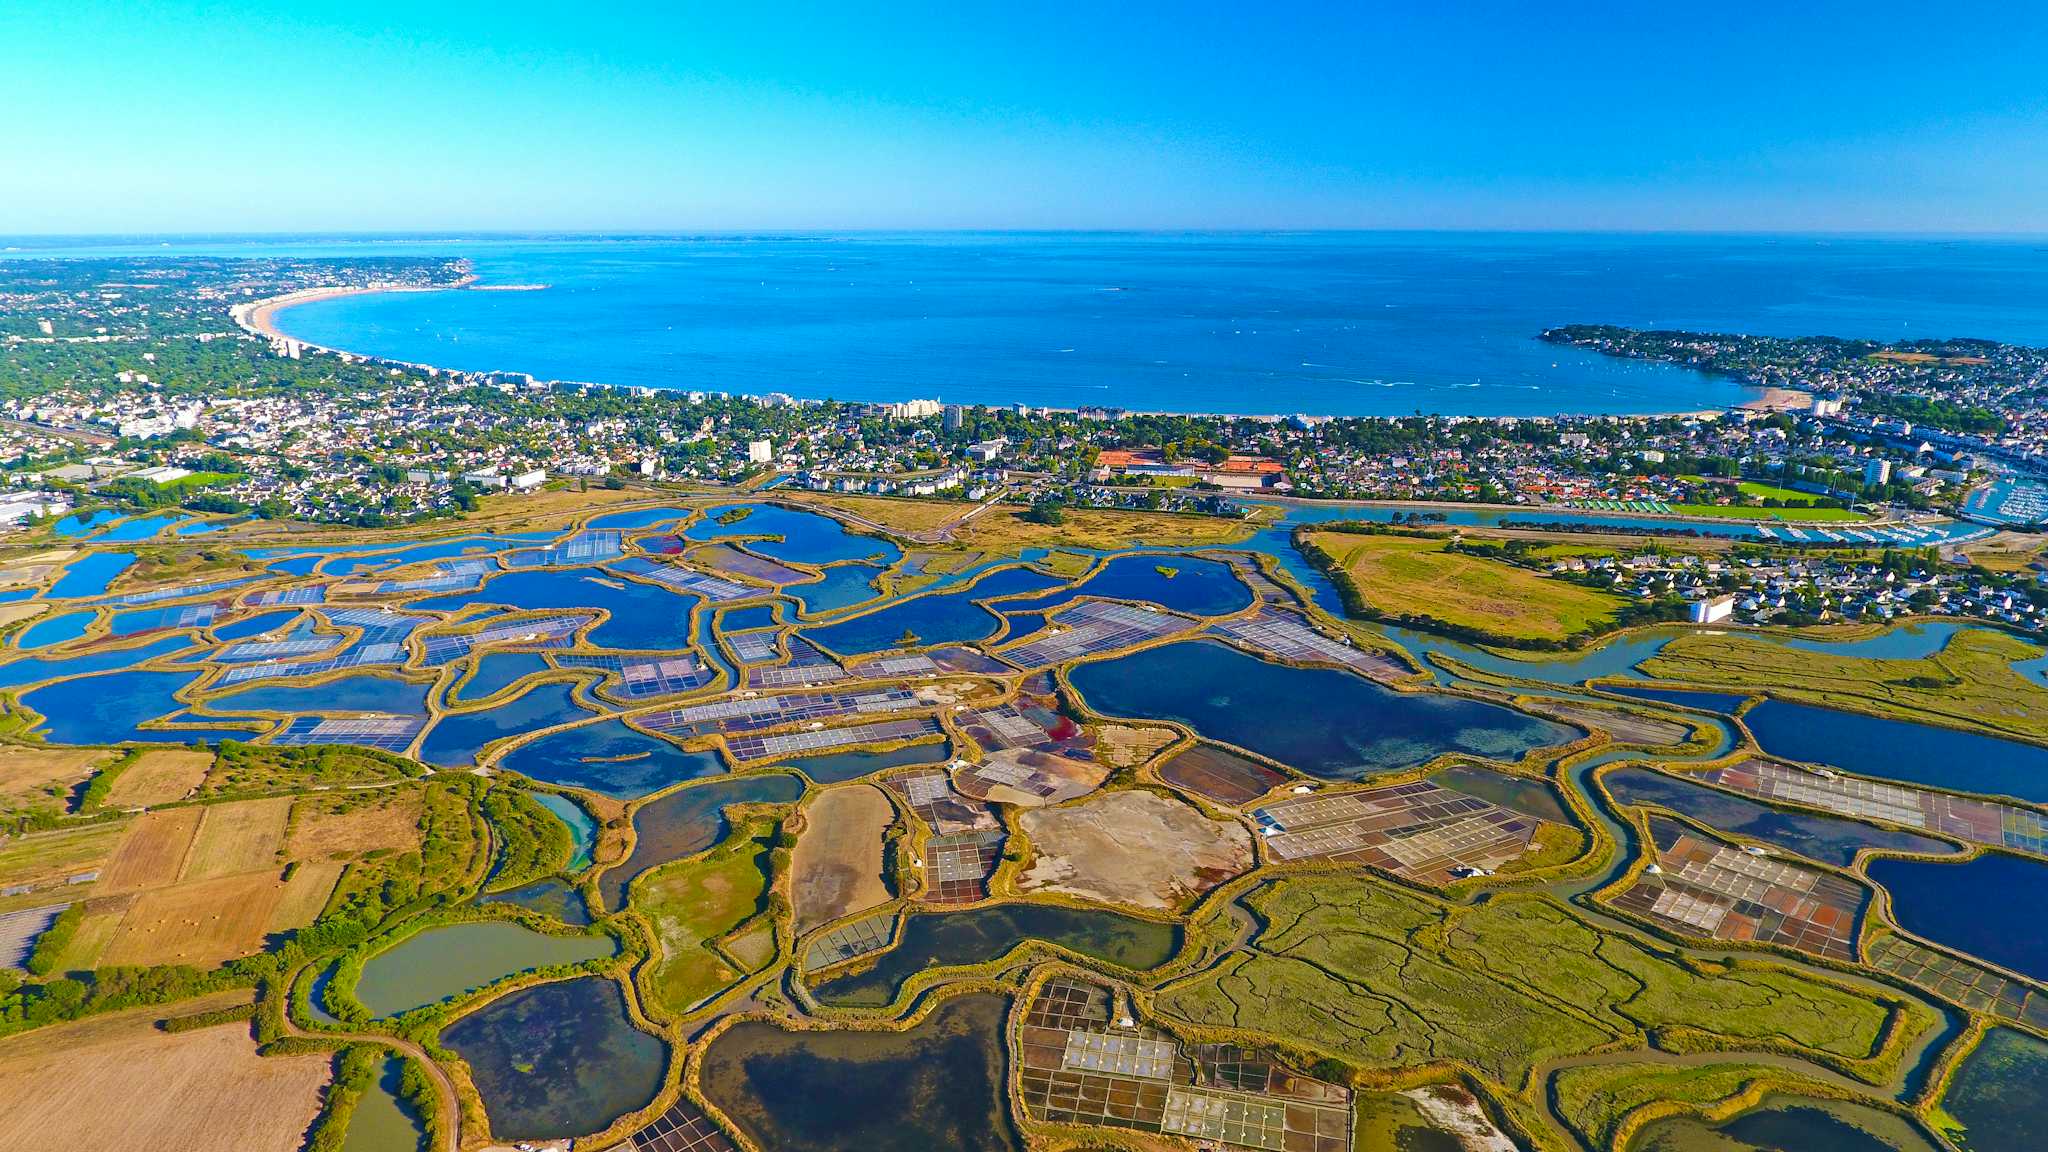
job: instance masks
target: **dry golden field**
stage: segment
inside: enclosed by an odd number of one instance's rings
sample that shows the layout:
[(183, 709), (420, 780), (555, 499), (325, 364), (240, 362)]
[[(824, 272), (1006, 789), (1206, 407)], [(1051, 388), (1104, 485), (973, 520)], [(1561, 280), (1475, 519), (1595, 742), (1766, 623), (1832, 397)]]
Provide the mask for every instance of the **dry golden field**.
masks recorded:
[(149, 812), (137, 818), (128, 827), (102, 872), (95, 890), (100, 894), (135, 891), (176, 883), (182, 874), (189, 851), (206, 810), (194, 807)]
[(212, 753), (183, 749), (154, 749), (142, 753), (136, 762), (123, 771), (110, 788), (104, 802), (108, 807), (127, 809), (153, 806), (177, 801), (189, 795), (201, 785), (214, 760)]
[(258, 951), (287, 888), (275, 870), (186, 882), (138, 893), (99, 959), (101, 964), (125, 965), (186, 964), (205, 967)]
[(28, 806), (38, 801), (62, 800), (71, 789), (91, 775), (97, 767), (112, 759), (114, 754), (102, 749), (58, 747), (35, 747), (11, 745), (0, 747), (0, 810)]
[[(153, 1027), (163, 1009), (142, 1009), (29, 1032), (0, 1045), (0, 1146), (97, 1152), (297, 1152), (318, 1109), (331, 1064), (325, 1055), (259, 1059), (245, 1023), (170, 1035)], [(248, 1000), (242, 991), (179, 1005), (179, 1014), (225, 1008)]]
[(313, 795), (298, 800), (285, 850), (291, 859), (303, 862), (349, 857), (377, 850), (408, 850), (419, 847), (418, 821), (421, 813), (421, 796), (416, 788), (389, 788), (363, 792)]
[(207, 806), (181, 880), (188, 881), (216, 878), (263, 870), (276, 871), (282, 864), (278, 858), (293, 800), (288, 796)]

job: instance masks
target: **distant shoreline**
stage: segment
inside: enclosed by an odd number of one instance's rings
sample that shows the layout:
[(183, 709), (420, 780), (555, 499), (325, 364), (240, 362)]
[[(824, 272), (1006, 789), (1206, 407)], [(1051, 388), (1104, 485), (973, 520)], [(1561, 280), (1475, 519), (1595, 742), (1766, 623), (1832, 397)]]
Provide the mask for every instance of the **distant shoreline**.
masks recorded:
[[(308, 347), (320, 347), (289, 335), (276, 326), (276, 317), (286, 309), (314, 302), (367, 294), (447, 291), (469, 288), (478, 279), (473, 273), (452, 284), (435, 286), (393, 285), (343, 286), (309, 289), (233, 306), (229, 314), (236, 324), (253, 334), (281, 340), (293, 340)], [(346, 354), (365, 359), (384, 359), (350, 352)], [(319, 350), (339, 353), (347, 350), (323, 348)]]
[[(436, 286), (378, 285), (310, 289), (234, 306), (229, 312), (237, 324), (253, 334), (272, 339), (293, 341), (311, 350), (436, 373), (518, 374), (546, 384), (593, 385), (603, 387), (653, 387), (663, 391), (724, 392), (714, 388), (692, 389), (653, 385), (639, 386), (615, 385), (597, 381), (545, 379), (520, 369), (455, 369), (321, 345), (289, 334), (277, 326), (278, 315), (300, 305), (367, 294), (437, 292), (454, 290), (520, 292), (544, 290), (544, 284), (479, 285), (473, 273), (453, 284)], [(1758, 411), (1804, 410), (1811, 402), (1811, 393), (1794, 389), (1742, 384), (1743, 390), (1756, 394), (1741, 403), (1719, 407), (1683, 409), (1625, 414), (1561, 412), (1540, 418), (1607, 417), (1618, 419), (1648, 419), (1698, 417), (1739, 410)], [(1088, 405), (1092, 407), (1113, 407), (1135, 416), (1203, 418), (1281, 422), (1297, 414), (1228, 413), (1141, 409), (1110, 405)], [(1529, 416), (1477, 416), (1437, 413), (1442, 418), (1495, 422), (1537, 419)], [(1050, 405), (1029, 405), (1034, 411), (1076, 413), (1081, 408)], [(1394, 419), (1390, 417), (1343, 416), (1303, 413), (1315, 419)], [(982, 405), (989, 408), (1005, 408), (1011, 405)]]

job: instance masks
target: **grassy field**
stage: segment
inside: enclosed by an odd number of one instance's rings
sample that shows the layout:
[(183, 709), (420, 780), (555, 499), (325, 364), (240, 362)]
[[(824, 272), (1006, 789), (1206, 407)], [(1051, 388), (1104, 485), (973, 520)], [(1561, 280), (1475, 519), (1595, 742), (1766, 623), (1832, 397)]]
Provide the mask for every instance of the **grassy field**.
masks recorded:
[[(318, 916), (350, 864), (375, 860), (357, 884), (381, 884), (380, 874), (420, 847), (421, 785), (385, 789), (257, 799), (204, 806), (153, 810), (125, 824), (95, 826), (103, 838), (97, 854), (106, 859), (98, 883), (66, 894), (87, 899), (86, 919), (64, 961), (69, 965), (190, 963), (208, 965), (257, 951), (269, 933), (302, 927)], [(459, 881), (459, 871), (441, 879)]]
[(216, 546), (197, 545), (180, 547), (172, 546), (145, 547), (136, 551), (136, 561), (116, 580), (116, 586), (124, 588), (204, 576), (220, 578), (265, 572), (262, 566), (249, 561), (240, 553)]
[(182, 799), (201, 787), (214, 761), (212, 753), (185, 749), (153, 749), (144, 752), (115, 779), (103, 803), (108, 807), (122, 809), (154, 806)]
[[(81, 826), (31, 834), (0, 841), (0, 887), (43, 884), (102, 866), (126, 832), (126, 825), (117, 822)], [(46, 897), (32, 902), (48, 902)]]
[(1987, 539), (1964, 546), (1962, 550), (1971, 563), (1997, 573), (2012, 575), (2026, 572), (2043, 559), (2043, 546), (2037, 537), (2002, 532)]
[[(1479, 906), (1453, 907), (1361, 874), (1277, 881), (1248, 898), (1265, 923), (1252, 950), (1229, 957), (1213, 970), (1155, 994), (1155, 1010), (1191, 1024), (1226, 1030), (1256, 1020), (1257, 1028), (1367, 1067), (1400, 1068), (1461, 1060), (1508, 1087), (1521, 1088), (1537, 1064), (1617, 1041), (1642, 1042), (1647, 1030), (1698, 1031), (1735, 1046), (1779, 1042), (1853, 1061), (1877, 1059), (1889, 1014), (1884, 1005), (1789, 970), (1763, 966), (1725, 971), (1682, 964), (1625, 936), (1601, 932), (1544, 897), (1505, 894)], [(1933, 1011), (1916, 1006), (1912, 1035), (1936, 1024)]]
[[(240, 1152), (297, 1152), (320, 1105), (321, 1088), (329, 1079), (330, 1061), (325, 1055), (259, 1058), (245, 1023), (167, 1035), (153, 1026), (163, 1009), (142, 1009), (49, 1028), (12, 1039), (0, 1051), (0, 1134), (0, 1143), (10, 1148), (147, 1149), (151, 1152), (211, 1152), (230, 1147)], [(231, 993), (179, 1005), (178, 1013), (206, 1011), (247, 1002), (248, 993)]]
[[(174, 963), (206, 967), (259, 950), (267, 933), (304, 924), (277, 924), (275, 915), (284, 901), (287, 885), (274, 870), (187, 881), (143, 892), (134, 897), (96, 962), (107, 965), (150, 965)], [(299, 900), (293, 906), (302, 909), (307, 901)]]
[(181, 880), (208, 879), (277, 868), (292, 800), (289, 796), (207, 806)]
[(1677, 637), (1642, 667), (1649, 676), (1713, 688), (1771, 691), (1775, 695), (1807, 703), (1850, 708), (1886, 717), (1941, 722), (2030, 739), (2048, 740), (2048, 689), (2012, 670), (2011, 662), (2042, 654), (2038, 646), (2002, 632), (1983, 629), (1959, 632), (1943, 650), (1923, 660), (1875, 660), (1808, 651), (1737, 634), (1688, 633)]
[(36, 808), (60, 813), (68, 807), (71, 792), (100, 766), (116, 757), (116, 753), (101, 749), (53, 747), (0, 746), (0, 813)]
[(1024, 520), (1022, 507), (1005, 505), (990, 509), (961, 526), (954, 535), (955, 543), (996, 555), (1014, 555), (1029, 547), (1055, 548), (1063, 546), (1093, 549), (1112, 549), (1140, 545), (1164, 548), (1222, 545), (1242, 540), (1252, 534), (1253, 526), (1247, 522), (1196, 515), (1079, 509), (1067, 509), (1061, 525), (1041, 525)]
[(404, 761), (368, 750), (337, 746), (313, 747), (266, 746), (241, 744), (231, 748), (223, 747), (201, 790), (206, 795), (299, 790), (312, 786), (340, 786), (399, 780), (418, 773), (417, 767), (407, 767)]
[(1700, 1110), (1745, 1093), (1760, 1082), (1798, 1086), (1803, 1079), (1782, 1069), (1753, 1064), (1733, 1063), (1686, 1067), (1646, 1062), (1599, 1065), (1562, 1069), (1551, 1079), (1559, 1116), (1593, 1148), (1619, 1147), (1624, 1121), (1644, 1106), (1667, 1102)]
[(204, 808), (190, 807), (149, 812), (139, 817), (130, 825), (101, 874), (95, 889), (99, 894), (142, 890), (172, 884), (181, 877), (192, 842), (206, 813)]
[(819, 493), (805, 493), (800, 498), (802, 503), (844, 511), (900, 533), (918, 533), (934, 529), (970, 511), (976, 505), (966, 502)]
[(1860, 522), (1868, 519), (1864, 514), (1846, 509), (1815, 507), (1785, 507), (1771, 508), (1737, 505), (1683, 504), (1672, 506), (1673, 512), (1679, 515), (1717, 517), (1732, 519), (1795, 522)]
[(824, 790), (805, 810), (806, 826), (791, 854), (792, 899), (797, 932), (885, 902), (890, 896), (882, 878), (884, 834), (896, 815), (888, 797), (877, 787), (863, 784)]
[(768, 857), (773, 825), (758, 821), (734, 830), (722, 844), (704, 855), (663, 867), (634, 884), (632, 905), (653, 924), (662, 954), (650, 977), (652, 998), (672, 1013), (683, 1013), (744, 975), (709, 946), (757, 913), (766, 890)]
[(1559, 640), (1611, 620), (1625, 601), (1619, 597), (1496, 560), (1445, 552), (1442, 539), (1326, 532), (1309, 534), (1308, 541), (1332, 557), (1350, 573), (1370, 604), (1389, 615), (1426, 615), (1450, 624), (1517, 639)]
[(417, 848), (420, 838), (417, 826), (421, 810), (421, 794), (417, 787), (400, 787), (365, 791), (308, 795), (296, 800), (286, 852), (295, 861), (343, 860), (376, 851), (402, 851)]

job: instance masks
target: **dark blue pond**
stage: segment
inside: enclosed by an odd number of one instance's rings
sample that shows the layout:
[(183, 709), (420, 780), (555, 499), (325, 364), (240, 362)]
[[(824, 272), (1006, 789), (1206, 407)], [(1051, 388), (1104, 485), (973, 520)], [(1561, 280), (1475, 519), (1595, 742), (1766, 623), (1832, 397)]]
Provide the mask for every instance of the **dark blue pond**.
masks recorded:
[(1772, 699), (1754, 707), (1742, 717), (1765, 752), (1791, 760), (1824, 764), (1865, 775), (2038, 802), (2048, 801), (2048, 748), (1978, 734)]
[(473, 764), (478, 753), (492, 741), (564, 723), (590, 715), (591, 711), (573, 702), (571, 684), (553, 683), (537, 686), (509, 702), (482, 711), (445, 714), (428, 730), (420, 755), (428, 763), (448, 768)]
[[(775, 559), (817, 565), (853, 560), (869, 561), (885, 566), (898, 560), (902, 550), (886, 539), (849, 532), (840, 522), (828, 516), (769, 505), (730, 505), (711, 509), (684, 533), (687, 538), (700, 541), (737, 536), (781, 537), (777, 540), (762, 540), (749, 545), (754, 550)], [(739, 507), (752, 509), (746, 516), (729, 524), (721, 523), (717, 518)]]
[(1671, 689), (1610, 684), (1600, 686), (1601, 691), (1648, 701), (1668, 703), (1707, 712), (1729, 715), (1749, 697), (1739, 694), (1679, 689)]
[(636, 798), (686, 780), (723, 773), (726, 768), (715, 751), (686, 752), (667, 741), (633, 730), (621, 721), (609, 720), (548, 735), (508, 753), (499, 763), (502, 767), (548, 783), (585, 789), (618, 799)]
[(596, 646), (630, 650), (677, 650), (689, 647), (692, 609), (700, 600), (645, 583), (624, 581), (593, 569), (528, 569), (495, 576), (476, 592), (433, 598), (416, 603), (413, 607), (452, 610), (473, 604), (499, 604), (526, 610), (601, 608), (609, 610), (611, 617), (590, 632), (589, 641)]
[(1117, 557), (1079, 585), (1047, 596), (1005, 602), (997, 606), (1006, 611), (1046, 611), (1083, 596), (1150, 602), (1177, 611), (1195, 615), (1220, 615), (1242, 610), (1252, 603), (1252, 594), (1227, 563), (1189, 556), (1165, 554), (1137, 554)]
[(830, 626), (807, 630), (804, 635), (829, 650), (850, 656), (909, 646), (976, 641), (995, 635), (1000, 625), (997, 615), (976, 601), (994, 597), (1032, 592), (1061, 583), (1058, 578), (1017, 566), (993, 572), (970, 587), (955, 592), (921, 595)]
[(866, 602), (880, 595), (876, 580), (884, 569), (872, 565), (855, 563), (835, 565), (825, 569), (821, 580), (787, 586), (785, 592), (797, 602), (803, 614), (814, 616)]
[(1949, 854), (1956, 850), (1944, 841), (1904, 832), (1891, 831), (1852, 820), (1776, 810), (1760, 803), (1646, 769), (1628, 767), (1615, 770), (1603, 778), (1610, 792), (1623, 804), (1659, 804), (1720, 830), (1761, 840), (1839, 868), (1852, 864), (1859, 849), (1869, 847), (1919, 853)]
[[(177, 711), (183, 706), (172, 694), (198, 678), (191, 672), (126, 671), (65, 681), (30, 691), (21, 697), (22, 703), (47, 717), (43, 729), (51, 743), (95, 744), (134, 740), (185, 742), (196, 737), (189, 735), (137, 732), (137, 724)], [(245, 739), (252, 734), (244, 731), (238, 735)]]
[(474, 672), (453, 691), (453, 698), (463, 702), (472, 702), (489, 697), (512, 686), (525, 677), (549, 670), (550, 666), (542, 655), (535, 653), (490, 653), (481, 657)]
[(1169, 644), (1109, 660), (1078, 665), (1068, 675), (1091, 709), (1108, 716), (1178, 721), (1211, 739), (1245, 748), (1323, 778), (1350, 779), (1420, 764), (1448, 751), (1511, 760), (1534, 748), (1565, 743), (1580, 736), (1578, 730), (1502, 706), (1445, 694), (1395, 691), (1348, 672), (1324, 668), (1299, 668), (1263, 660), (1224, 644), (1205, 640)]
[(461, 1019), (441, 1034), (441, 1041), (468, 1063), (494, 1135), (504, 1140), (556, 1139), (598, 1133), (622, 1115), (649, 1104), (661, 1087), (667, 1064), (667, 1045), (632, 1025), (620, 987), (610, 979), (593, 976), (546, 984), (506, 996)]
[(135, 554), (126, 552), (94, 552), (76, 559), (70, 565), (63, 576), (57, 580), (47, 594), (50, 599), (95, 597), (104, 593), (110, 584), (135, 561)]
[(1046, 626), (1047, 617), (1044, 613), (1020, 612), (1004, 614), (1009, 624), (1005, 640), (1017, 640), (1022, 639), (1042, 630)]
[(275, 572), (302, 576), (311, 574), (326, 557), (318, 555), (300, 556), (268, 563), (266, 567)]
[(358, 674), (315, 685), (268, 685), (242, 690), (209, 701), (206, 706), (210, 711), (226, 714), (252, 712), (325, 713), (371, 712), (424, 716), (430, 684), (419, 684), (372, 674)]
[(1891, 894), (1891, 914), (1900, 926), (1922, 937), (1964, 953), (1976, 956), (2037, 980), (2048, 980), (2048, 933), (2040, 929), (2048, 920), (2048, 864), (2002, 854), (1990, 854), (1959, 864), (1893, 859), (1870, 860), (1865, 872)]
[(83, 675), (130, 667), (158, 657), (184, 650), (190, 643), (185, 637), (173, 635), (162, 637), (147, 645), (114, 650), (96, 650), (85, 654), (57, 659), (36, 658), (19, 660), (0, 666), (0, 688), (9, 688), (58, 677)]
[(120, 518), (121, 513), (112, 509), (102, 508), (89, 513), (75, 513), (56, 522), (53, 526), (53, 532), (60, 537), (73, 537), (85, 535), (100, 527)]
[(85, 610), (42, 618), (29, 625), (20, 635), (16, 645), (23, 650), (31, 650), (75, 640), (84, 635), (96, 616), (96, 612)]
[(765, 604), (756, 604), (725, 611), (719, 619), (719, 628), (725, 632), (737, 632), (769, 627), (783, 622), (780, 618), (780, 602), (772, 602)]
[(294, 608), (261, 613), (233, 623), (218, 625), (212, 629), (213, 635), (221, 641), (234, 641), (262, 634), (283, 626), (299, 615), (299, 611)]

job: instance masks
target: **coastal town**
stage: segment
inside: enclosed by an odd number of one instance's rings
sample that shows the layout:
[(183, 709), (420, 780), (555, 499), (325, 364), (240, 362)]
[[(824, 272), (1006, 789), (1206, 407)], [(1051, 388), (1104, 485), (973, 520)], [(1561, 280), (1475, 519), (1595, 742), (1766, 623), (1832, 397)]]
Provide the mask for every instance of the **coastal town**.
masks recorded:
[(9, 167), (0, 184), (0, 1152), (2042, 1152), (2048, 1145), (2048, 158), (2039, 127), (2048, 6), (1318, 4), (489, 6), (20, 0), (0, 16)]
[[(2048, 419), (2041, 418), (2048, 353), (1994, 345), (1916, 352), (1869, 347), (1766, 356), (1776, 343), (1626, 340), (1615, 330), (1551, 330), (1544, 339), (1731, 374), (1776, 391), (1771, 405), (1663, 416), (1518, 418), (1254, 418), (950, 405), (939, 399), (862, 403), (720, 393), (542, 380), (513, 371), (472, 372), (382, 361), (308, 346), (274, 326), (279, 307), (344, 291), (464, 289), (474, 278), (463, 263), (386, 260), (152, 264), (51, 261), (9, 269), (0, 294), (0, 442), (12, 498), (1, 516), (49, 515), (116, 484), (115, 494), (322, 522), (397, 523), (458, 513), (478, 490), (634, 480), (757, 482), (772, 475), (819, 490), (1238, 514), (1243, 495), (1466, 503), (1770, 519), (1778, 509), (1930, 508), (2002, 525), (2027, 525), (2048, 515), (2033, 475), (2048, 456)], [(1987, 427), (1983, 404), (2006, 414)]]

